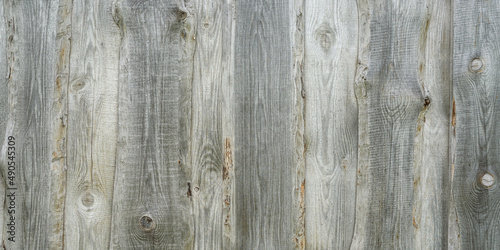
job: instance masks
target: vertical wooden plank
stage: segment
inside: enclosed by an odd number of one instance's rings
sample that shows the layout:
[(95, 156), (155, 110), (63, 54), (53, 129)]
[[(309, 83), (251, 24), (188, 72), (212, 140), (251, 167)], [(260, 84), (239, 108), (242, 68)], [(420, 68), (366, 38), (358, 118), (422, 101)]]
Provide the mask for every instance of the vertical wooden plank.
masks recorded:
[(113, 248), (140, 248), (151, 249), (182, 248), (185, 244), (185, 233), (188, 225), (183, 216), (187, 209), (182, 197), (186, 197), (187, 186), (186, 178), (181, 168), (180, 154), (183, 130), (181, 121), (186, 121), (181, 116), (186, 115), (180, 112), (181, 91), (179, 70), (181, 55), (179, 48), (179, 41), (181, 33), (181, 19), (187, 14), (173, 1), (124, 1), (117, 2), (114, 15), (122, 33), (122, 42), (120, 50), (120, 73), (118, 118), (119, 120), (117, 156), (111, 239)]
[(465, 249), (500, 249), (500, 191), (497, 180), (500, 175), (500, 158), (499, 154), (500, 136), (498, 128), (500, 124), (500, 109), (495, 107), (500, 104), (498, 78), (500, 66), (498, 59), (500, 57), (498, 37), (500, 33), (500, 4), (496, 1), (467, 1), (457, 0), (454, 6), (454, 37), (453, 76), (454, 118), (453, 122), (455, 133), (454, 139), (455, 147), (453, 160), (454, 166), (452, 190), (458, 221), (460, 248)]
[(292, 78), (294, 91), (292, 97), (292, 118), (292, 134), (294, 142), (294, 154), (292, 157), (294, 160), (293, 176), (294, 180), (293, 184), (294, 192), (292, 198), (294, 207), (292, 211), (293, 233), (293, 240), (295, 245), (295, 249), (306, 249), (306, 243), (305, 208), (306, 200), (305, 189), (306, 185), (305, 180), (305, 152), (306, 148), (305, 137), (305, 102), (304, 98), (306, 97), (304, 82), (304, 57), (305, 47), (304, 0), (294, 0), (290, 2), (290, 9), (289, 13), (290, 19), (291, 41), (292, 51)]
[[(2, 1), (5, 21), (5, 33), (1, 36), (7, 39), (7, 53), (6, 57), (8, 66), (7, 82), (8, 88), (8, 110), (7, 127), (5, 136), (13, 136), (15, 140), (15, 178), (3, 180), (6, 187), (15, 189), (6, 190), (5, 195), (9, 195), (9, 201), (4, 203), (3, 214), (4, 220), (2, 225), (6, 249), (43, 249), (48, 247), (52, 239), (60, 237), (51, 227), (57, 224), (58, 217), (55, 205), (51, 199), (57, 190), (51, 190), (53, 174), (57, 174), (58, 168), (53, 171), (51, 162), (53, 158), (51, 150), (54, 140), (52, 126), (59, 117), (53, 117), (58, 108), (53, 103), (60, 101), (56, 79), (57, 46), (56, 39), (58, 8), (58, 1)], [(3, 176), (7, 177), (7, 141), (4, 141), (2, 156), (2, 166)], [(15, 242), (7, 240), (7, 235), (14, 236), (7, 231), (11, 229), (7, 224), (15, 223)], [(15, 214), (8, 215), (8, 210), (15, 210)], [(10, 215), (16, 219), (11, 220)]]
[(304, 68), (305, 94), (305, 136), (307, 144), (306, 157), (307, 168), (306, 173), (306, 236), (308, 249), (348, 249), (351, 243), (354, 227), (356, 185), (358, 128), (357, 105), (353, 86), (356, 69), (357, 51), (357, 28), (357, 2), (338, 0), (336, 1), (326, 1), (306, 2), (305, 13), (305, 64)]
[[(414, 143), (417, 122), (420, 112), (425, 105), (426, 93), (419, 79), (418, 71), (419, 35), (426, 22), (426, 3), (422, 1), (398, 2), (381, 0), (377, 1), (360, 1), (358, 3), (360, 19), (359, 57), (357, 79), (357, 95), (360, 100), (359, 115), (359, 134), (360, 148), (358, 168), (357, 202), (355, 234), (353, 240), (352, 249), (362, 248), (403, 249), (413, 248), (415, 239), (412, 218), (413, 207)], [(363, 22), (368, 19), (368, 26)]]
[(222, 68), (223, 72), (222, 77), (222, 124), (223, 146), (223, 155), (224, 157), (223, 168), (223, 242), (222, 249), (235, 249), (237, 242), (235, 226), (233, 224), (236, 215), (234, 202), (235, 192), (235, 186), (234, 182), (235, 178), (233, 156), (233, 150), (235, 130), (234, 99), (234, 60), (235, 53), (234, 49), (235, 35), (235, 0), (225, 0), (223, 11), (222, 46), (225, 50), (222, 54)]
[(77, 14), (72, 16), (71, 54), (70, 61), (70, 83), (68, 95), (69, 106), (68, 123), (68, 154), (67, 158), (68, 168), (68, 179), (65, 215), (65, 247), (71, 249), (83, 248), (88, 249), (103, 249), (109, 246), (111, 211), (115, 166), (117, 135), (118, 72), (119, 60), (120, 31), (113, 19), (113, 10), (110, 1), (74, 1), (72, 12)]
[(224, 146), (222, 126), (222, 86), (231, 58), (223, 55), (228, 44), (223, 42), (224, 36), (230, 26), (227, 25), (228, 19), (227, 2), (218, 0), (212, 1), (199, 0), (192, 2), (186, 2), (186, 8), (189, 12), (189, 18), (192, 26), (188, 38), (193, 40), (193, 60), (192, 71), (183, 73), (192, 75), (191, 83), (192, 95), (190, 157), (191, 174), (188, 189), (192, 203), (194, 233), (193, 249), (222, 249), (223, 240), (223, 169), (224, 163), (223, 152)]
[[(6, 26), (4, 8), (4, 4), (0, 4), (0, 34), (2, 35), (2, 39), (0, 39), (0, 58), (3, 58), (0, 61), (0, 77), (2, 77), (2, 81), (0, 81), (0, 117), (7, 118), (9, 113), (8, 98), (9, 91), (7, 78), (8, 76), (8, 64), (6, 58), (8, 58), (7, 43), (7, 39), (5, 39), (7, 33)], [(0, 119), (0, 142), (2, 143), (2, 147), (0, 149), (0, 168), (3, 172), (5, 167), (6, 157), (6, 148), (3, 147), (9, 142), (6, 142), (6, 128), (8, 119)], [(4, 204), (5, 198), (4, 194), (5, 194), (6, 185), (4, 184), (6, 180), (2, 176), (2, 185), (0, 185), (0, 204)], [(0, 206), (0, 225), (4, 225), (5, 206)], [(5, 235), (5, 231), (6, 227), (1, 226), (0, 234)], [(0, 237), (0, 245), (3, 246), (4, 244), (4, 237)]]
[(414, 200), (413, 205), (412, 221), (414, 229), (415, 241), (414, 249), (447, 249), (448, 215), (448, 203), (450, 198), (449, 163), (450, 92), (451, 86), (451, 1), (428, 1), (426, 7), (425, 25), (421, 26), (418, 44), (418, 80), (424, 92), (424, 104), (419, 113), (414, 144), (413, 189)]
[(295, 85), (292, 76), (292, 55), (290, 25), (290, 3), (286, 1), (236, 1), (235, 54), (235, 81), (234, 90), (235, 132), (233, 158), (235, 177), (235, 215), (236, 249), (258, 248), (263, 249), (291, 249), (295, 244), (293, 239), (295, 228), (294, 219), (299, 212), (294, 203), (296, 168), (293, 114)]
[(56, 81), (54, 86), (51, 118), (52, 120), (51, 128), (52, 136), (52, 146), (51, 150), (52, 154), (51, 167), (52, 172), (51, 189), (51, 210), (49, 215), (52, 219), (48, 229), (52, 231), (49, 248), (52, 249), (64, 249), (64, 235), (65, 237), (64, 227), (67, 179), (67, 134), (68, 92), (70, 64), (71, 38), (72, 0), (60, 0), (57, 12), (56, 54), (54, 55), (57, 61), (55, 66), (56, 74)]

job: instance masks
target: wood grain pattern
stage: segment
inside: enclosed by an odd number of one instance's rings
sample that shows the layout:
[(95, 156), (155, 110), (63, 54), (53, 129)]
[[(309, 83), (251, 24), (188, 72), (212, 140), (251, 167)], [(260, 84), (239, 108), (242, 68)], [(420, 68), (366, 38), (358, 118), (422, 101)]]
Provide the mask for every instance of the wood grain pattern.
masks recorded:
[(500, 212), (500, 192), (497, 182), (500, 171), (498, 150), (500, 144), (499, 129), (500, 113), (496, 106), (500, 104), (499, 94), (500, 88), (497, 83), (500, 66), (498, 48), (500, 44), (498, 40), (500, 23), (500, 3), (493, 1), (456, 1), (454, 7), (454, 30), (453, 79), (454, 83), (453, 92), (455, 111), (454, 123), (455, 133), (454, 137), (455, 145), (453, 162), (454, 166), (452, 190), (458, 219), (459, 237), (457, 237), (461, 249), (500, 249)]
[(319, 1), (306, 3), (305, 12), (305, 63), (304, 67), (305, 93), (305, 138), (307, 143), (306, 158), (307, 167), (306, 172), (306, 231), (307, 247), (313, 249), (348, 249), (351, 243), (354, 227), (356, 175), (357, 165), (357, 105), (353, 86), (356, 68), (357, 52), (357, 44), (352, 41), (357, 41), (357, 9), (356, 2), (350, 1)]
[[(396, 249), (500, 249), (498, 162), (497, 104), (499, 88), (496, 84), (500, 3), (486, 0), (470, 1), (306, 0), (108, 0), (104, 1), (44, 0), (21, 1), (7, 0), (0, 2), (0, 76), (6, 76), (0, 83), (0, 172), (2, 179), (0, 205), (0, 249)], [(8, 241), (8, 178), (7, 138), (10, 134), (16, 138), (16, 242)]]
[(67, 162), (68, 166), (67, 175), (67, 188), (65, 218), (65, 247), (71, 249), (102, 249), (109, 246), (112, 197), (113, 192), (117, 137), (118, 69), (120, 31), (113, 19), (111, 1), (74, 1), (72, 13), (79, 13), (72, 16), (71, 30), (70, 83), (68, 94), (68, 109)]
[(254, 248), (267, 249), (289, 249), (294, 247), (293, 236), (293, 219), (298, 211), (294, 209), (293, 198), (294, 194), (295, 168), (292, 116), (294, 89), (293, 81), (291, 77), (292, 63), (290, 40), (289, 2), (285, 1), (236, 1), (235, 64), (234, 68), (235, 80), (234, 92), (235, 118), (235, 132), (233, 158), (235, 174), (235, 201), (236, 217), (234, 222), (236, 233), (236, 239), (246, 239), (235, 242), (238, 249)]
[(223, 211), (223, 166), (224, 162), (223, 153), (224, 144), (222, 134), (222, 84), (226, 66), (229, 58), (223, 56), (225, 48), (222, 39), (227, 20), (225, 15), (227, 7), (225, 1), (210, 1), (201, 0), (193, 2), (192, 10), (194, 34), (192, 38), (195, 42), (193, 55), (192, 80), (192, 117), (190, 149), (192, 174), (190, 183), (193, 215), (194, 219), (194, 236), (193, 249), (222, 249)]
[[(2, 185), (0, 185), (0, 204), (4, 204), (5, 200), (6, 187), (6, 183), (5, 176), (3, 175), (6, 164), (7, 155), (6, 152), (5, 147), (8, 142), (6, 136), (6, 128), (8, 119), (0, 119), (0, 141), (2, 144), (0, 154), (0, 167), (1, 179)], [(9, 112), (8, 99), (9, 90), (8, 86), (8, 82), (6, 79), (5, 81), (0, 81), (0, 117), (8, 117)], [(6, 26), (4, 20), (6, 20), (4, 16), (4, 5), (0, 3), (0, 33), (2, 37), (7, 33)], [(8, 74), (8, 63), (4, 60), (0, 60), (0, 77), (5, 77), (7, 80)], [(7, 55), (7, 39), (0, 39), (0, 55), (2, 59)], [(4, 225), (5, 206), (0, 206), (0, 225)], [(5, 229), (7, 228), (2, 226), (0, 232), (5, 236)], [(4, 244), (4, 237), (0, 237), (0, 245), (3, 246)]]
[(118, 120), (119, 125), (115, 185), (112, 220), (111, 247), (116, 249), (129, 248), (159, 249), (174, 248), (183, 248), (188, 224), (183, 215), (185, 208), (182, 197), (186, 197), (187, 181), (181, 168), (180, 155), (181, 129), (180, 94), (180, 60), (179, 42), (183, 12), (174, 1), (159, 2), (155, 1), (121, 1), (116, 4), (114, 17), (122, 32), (122, 43), (120, 49), (120, 74)]
[[(425, 92), (418, 79), (418, 41), (421, 28), (426, 24), (425, 15), (426, 6), (424, 1), (410, 2), (397, 2), (383, 1), (358, 1), (359, 10), (362, 15), (369, 15), (369, 27), (361, 26), (359, 36), (368, 36), (359, 39), (361, 54), (358, 71), (359, 96), (367, 96), (360, 107), (360, 141), (363, 151), (358, 155), (362, 159), (358, 164), (358, 184), (357, 191), (360, 195), (357, 205), (355, 236), (351, 247), (356, 248), (406, 249), (414, 247), (414, 240), (412, 218), (414, 163), (414, 139), (416, 132), (417, 119), (424, 104)], [(367, 53), (365, 45), (370, 49)], [(370, 32), (364, 33), (367, 28)]]
[(53, 92), (52, 113), (51, 117), (52, 121), (51, 133), (52, 141), (52, 146), (51, 150), (52, 154), (51, 167), (52, 172), (51, 185), (51, 212), (49, 216), (53, 218), (48, 226), (51, 235), (49, 249), (60, 249), (64, 248), (65, 236), (64, 226), (65, 214), (67, 175), (67, 126), (68, 104), (68, 92), (70, 65), (71, 39), (71, 27), (72, 9), (73, 5), (71, 0), (59, 1), (57, 17), (56, 52), (56, 81), (53, 87)]
[[(17, 190), (6, 190), (5, 195), (15, 192), (15, 211), (16, 235), (15, 242), (6, 240), (7, 236), (7, 228), (6, 221), (2, 224), (4, 241), (3, 247), (7, 249), (43, 249), (50, 245), (51, 237), (58, 237), (50, 227), (54, 225), (58, 219), (53, 217), (54, 204), (51, 199), (51, 194), (57, 190), (51, 190), (52, 174), (51, 164), (52, 156), (51, 150), (53, 141), (51, 130), (52, 124), (57, 118), (53, 116), (53, 102), (57, 102), (55, 69), (57, 60), (56, 49), (56, 38), (58, 7), (58, 1), (2, 1), (5, 31), (0, 37), (7, 42), (3, 59), (7, 62), (8, 107), (7, 126), (4, 136), (14, 136), (16, 143), (16, 155), (15, 159), (16, 171), (15, 186)], [(4, 185), (7, 185), (7, 158), (2, 158), (2, 172)], [(3, 213), (4, 219), (8, 219), (7, 208), (10, 204), (4, 203)], [(2, 153), (5, 157), (6, 144), (4, 144)]]
[(449, 165), (449, 144), (450, 108), (451, 74), (451, 1), (428, 1), (426, 5), (425, 22), (420, 31), (418, 45), (418, 80), (424, 92), (424, 104), (418, 117), (414, 145), (413, 194), (414, 198), (412, 220), (415, 238), (414, 249), (448, 249), (448, 243), (448, 202), (450, 198)]
[(233, 222), (236, 216), (234, 200), (235, 194), (235, 175), (233, 157), (233, 150), (235, 130), (234, 99), (234, 60), (235, 53), (234, 49), (235, 33), (235, 1), (231, 0), (226, 0), (223, 7), (222, 46), (224, 50), (222, 54), (222, 88), (221, 92), (222, 96), (221, 102), (222, 114), (222, 128), (224, 156), (223, 171), (222, 175), (223, 177), (223, 242), (222, 249), (234, 249), (237, 243), (236, 232)]

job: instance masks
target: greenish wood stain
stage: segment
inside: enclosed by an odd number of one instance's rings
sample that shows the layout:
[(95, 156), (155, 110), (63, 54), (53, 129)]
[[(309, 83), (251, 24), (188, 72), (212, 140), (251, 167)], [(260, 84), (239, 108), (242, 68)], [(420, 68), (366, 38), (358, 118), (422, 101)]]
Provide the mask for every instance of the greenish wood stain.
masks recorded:
[(0, 249), (19, 249), (500, 249), (499, 144), (497, 103), (500, 90), (497, 84), (500, 4), (495, 1), (436, 0), (399, 1), (387, 0), (144, 0), (50, 0), (0, 1), (0, 98), (0, 188), (1, 226)]

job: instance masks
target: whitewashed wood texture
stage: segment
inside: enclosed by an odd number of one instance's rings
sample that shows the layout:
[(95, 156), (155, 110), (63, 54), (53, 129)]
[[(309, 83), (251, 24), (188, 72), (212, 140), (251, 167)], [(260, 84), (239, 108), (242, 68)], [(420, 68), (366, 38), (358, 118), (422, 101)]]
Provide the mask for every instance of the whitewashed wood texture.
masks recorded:
[[(498, 177), (498, 141), (495, 105), (498, 101), (496, 78), (500, 5), (494, 1), (432, 0), (290, 0), (106, 0), (100, 1), (80, 0), (5, 0), (0, 2), (0, 77), (0, 131), (1, 214), (0, 246), (6, 249), (500, 249)], [(9, 205), (8, 136), (16, 137), (16, 242), (8, 240)]]

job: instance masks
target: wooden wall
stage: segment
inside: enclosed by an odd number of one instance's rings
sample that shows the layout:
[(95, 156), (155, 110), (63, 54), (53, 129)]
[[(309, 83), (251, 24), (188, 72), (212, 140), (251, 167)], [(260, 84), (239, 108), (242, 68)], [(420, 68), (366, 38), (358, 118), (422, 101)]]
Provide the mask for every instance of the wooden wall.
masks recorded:
[(0, 9), (0, 85), (0, 186), (1, 228), (0, 247), (14, 249), (500, 249), (500, 190), (497, 181), (500, 171), (500, 88), (497, 77), (500, 67), (500, 2), (488, 0), (155, 0), (1, 0)]

